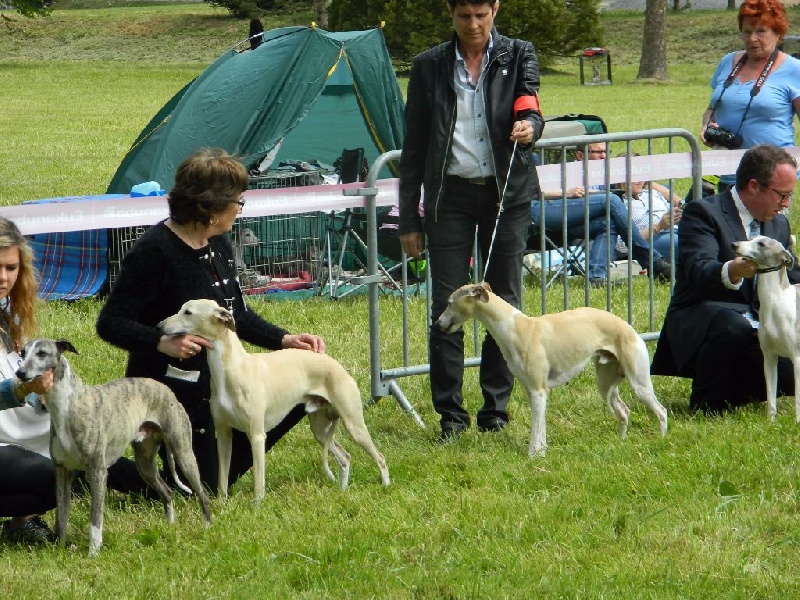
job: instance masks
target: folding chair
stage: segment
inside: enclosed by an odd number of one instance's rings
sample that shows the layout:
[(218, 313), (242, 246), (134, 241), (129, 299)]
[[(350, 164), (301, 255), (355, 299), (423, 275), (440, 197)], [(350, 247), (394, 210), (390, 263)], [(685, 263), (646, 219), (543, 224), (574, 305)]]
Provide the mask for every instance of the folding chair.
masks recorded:
[(532, 225), (529, 229), (526, 245), (526, 253), (538, 253), (540, 258), (538, 268), (547, 273), (545, 274), (536, 273), (537, 267), (527, 261), (523, 261), (523, 269), (534, 277), (541, 277), (546, 290), (559, 278), (565, 279), (570, 276), (585, 277), (587, 273), (586, 268), (586, 250), (585, 239), (581, 237), (564, 239), (562, 231), (545, 230)]
[[(366, 272), (366, 260), (367, 246), (357, 230), (365, 231), (365, 215), (361, 209), (354, 210), (349, 208), (337, 215), (334, 211), (330, 212), (324, 248), (320, 259), (324, 264), (320, 268), (321, 279), (318, 283), (318, 290), (320, 294), (327, 289), (331, 298), (343, 298), (363, 285), (356, 276), (343, 274), (347, 257), (360, 272)], [(340, 183), (362, 182), (366, 176), (367, 168), (363, 147), (354, 149), (344, 149), (338, 163)], [(383, 275), (393, 284), (397, 285), (389, 271), (379, 262), (378, 266)], [(354, 284), (351, 289), (343, 291), (339, 289), (346, 284)], [(334, 245), (336, 248), (334, 257)]]

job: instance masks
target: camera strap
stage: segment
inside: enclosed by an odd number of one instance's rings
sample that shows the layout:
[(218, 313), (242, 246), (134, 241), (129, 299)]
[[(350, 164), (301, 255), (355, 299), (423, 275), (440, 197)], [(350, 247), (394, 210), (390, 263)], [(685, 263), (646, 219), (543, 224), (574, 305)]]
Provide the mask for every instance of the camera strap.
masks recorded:
[[(751, 104), (754, 98), (759, 92), (777, 60), (779, 52), (776, 47), (769, 57), (763, 68), (761, 73), (756, 80), (751, 90), (749, 99), (736, 133), (738, 135), (748, 114)], [(722, 97), (727, 89), (732, 85), (741, 69), (747, 60), (747, 53), (744, 52), (740, 60), (736, 63), (723, 84), (723, 88), (714, 106), (709, 121), (713, 120), (714, 115), (721, 102)]]

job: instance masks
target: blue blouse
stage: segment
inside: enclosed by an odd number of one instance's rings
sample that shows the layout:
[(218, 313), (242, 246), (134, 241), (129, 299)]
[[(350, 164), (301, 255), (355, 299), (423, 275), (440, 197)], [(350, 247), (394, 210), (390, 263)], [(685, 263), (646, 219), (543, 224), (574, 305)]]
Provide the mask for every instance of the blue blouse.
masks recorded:
[[(738, 77), (724, 93), (719, 108), (718, 106), (711, 120), (734, 133), (739, 132), (743, 139), (742, 148), (748, 148), (759, 144), (768, 143), (782, 147), (795, 146), (793, 121), (795, 113), (792, 102), (800, 96), (800, 60), (786, 55), (784, 62), (769, 74), (760, 91), (753, 99), (744, 122), (739, 130), (743, 114), (750, 99), (750, 94), (756, 79), (740, 83)], [(709, 106), (714, 107), (723, 89), (723, 84), (733, 69), (736, 53), (732, 52), (723, 57), (710, 81), (712, 92)]]

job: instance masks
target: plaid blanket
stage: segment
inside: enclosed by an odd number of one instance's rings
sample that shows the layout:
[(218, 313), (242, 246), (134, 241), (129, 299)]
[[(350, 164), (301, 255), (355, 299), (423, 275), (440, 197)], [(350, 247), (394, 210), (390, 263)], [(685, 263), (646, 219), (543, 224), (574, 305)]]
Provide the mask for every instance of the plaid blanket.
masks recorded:
[[(63, 233), (59, 232), (33, 235), (28, 238), (34, 253), (35, 265), (41, 276), (39, 291), (40, 298), (47, 300), (54, 300), (58, 299), (71, 300), (94, 295), (101, 289), (106, 280), (108, 272), (108, 229), (97, 229)], [(78, 196), (53, 198), (31, 201), (25, 204), (73, 202), (119, 198), (125, 194), (109, 194), (97, 196)]]

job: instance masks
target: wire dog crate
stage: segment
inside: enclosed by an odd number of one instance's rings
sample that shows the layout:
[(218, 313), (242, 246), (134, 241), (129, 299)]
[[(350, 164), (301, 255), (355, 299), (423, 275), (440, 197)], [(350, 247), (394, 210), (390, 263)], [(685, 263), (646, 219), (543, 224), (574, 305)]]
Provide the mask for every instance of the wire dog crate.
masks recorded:
[[(242, 289), (247, 294), (306, 289), (314, 286), (319, 276), (319, 270), (322, 264), (321, 251), (324, 240), (327, 221), (326, 212), (310, 212), (297, 214), (239, 218), (234, 223), (231, 234), (235, 261)], [(109, 230), (108, 260), (109, 266), (109, 286), (113, 287), (120, 272), (123, 257), (141, 235), (147, 230), (147, 226)], [(250, 189), (272, 189), (316, 184), (319, 174), (305, 173), (254, 176), (250, 178)]]

